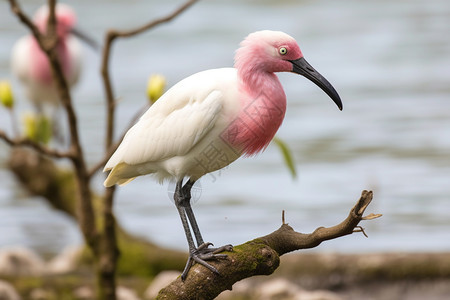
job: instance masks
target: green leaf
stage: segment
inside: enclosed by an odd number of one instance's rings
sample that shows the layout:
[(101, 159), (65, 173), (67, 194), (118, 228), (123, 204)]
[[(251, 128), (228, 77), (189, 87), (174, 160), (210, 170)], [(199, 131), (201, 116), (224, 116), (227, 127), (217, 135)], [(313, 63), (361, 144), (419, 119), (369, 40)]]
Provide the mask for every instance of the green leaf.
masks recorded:
[(281, 152), (286, 166), (287, 166), (293, 178), (297, 178), (297, 174), (295, 165), (292, 153), (290, 149), (286, 143), (279, 138), (274, 136), (273, 141), (276, 145), (277, 145)]

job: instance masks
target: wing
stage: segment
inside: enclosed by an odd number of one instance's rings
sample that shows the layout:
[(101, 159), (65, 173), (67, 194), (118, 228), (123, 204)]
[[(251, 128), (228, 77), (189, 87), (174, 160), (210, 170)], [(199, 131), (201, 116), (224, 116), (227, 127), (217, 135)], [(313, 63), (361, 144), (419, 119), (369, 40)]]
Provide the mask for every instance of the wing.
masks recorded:
[[(125, 163), (128, 165), (134, 165), (143, 163), (160, 161), (171, 157), (184, 155), (190, 151), (214, 126), (219, 116), (223, 106), (223, 96), (221, 92), (217, 90), (213, 90), (205, 95), (183, 96), (176, 90), (169, 92), (163, 96), (177, 98), (176, 100), (170, 99), (161, 99), (156, 102), (127, 133), (119, 147), (109, 160), (105, 167), (104, 171), (110, 170), (120, 163)], [(179, 88), (179, 92), (185, 92), (185, 89)]]

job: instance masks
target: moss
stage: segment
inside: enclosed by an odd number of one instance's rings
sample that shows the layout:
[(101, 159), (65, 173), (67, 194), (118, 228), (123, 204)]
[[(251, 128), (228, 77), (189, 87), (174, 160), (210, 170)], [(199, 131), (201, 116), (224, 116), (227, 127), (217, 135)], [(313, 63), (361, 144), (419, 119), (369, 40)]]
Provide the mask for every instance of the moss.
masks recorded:
[[(235, 257), (237, 261), (241, 262), (245, 265), (241, 269), (254, 274), (271, 274), (278, 267), (279, 263), (279, 256), (260, 239), (256, 239), (234, 247), (233, 252), (227, 253), (231, 258)], [(251, 250), (253, 259), (248, 259), (248, 253)]]
[(151, 243), (128, 236), (125, 232), (119, 231), (118, 234), (118, 242), (121, 255), (119, 259), (118, 270), (118, 275), (129, 275), (142, 276), (151, 278), (155, 276), (160, 272), (164, 270), (181, 270), (183, 269), (187, 259), (187, 254), (182, 252), (163, 248), (161, 248)]

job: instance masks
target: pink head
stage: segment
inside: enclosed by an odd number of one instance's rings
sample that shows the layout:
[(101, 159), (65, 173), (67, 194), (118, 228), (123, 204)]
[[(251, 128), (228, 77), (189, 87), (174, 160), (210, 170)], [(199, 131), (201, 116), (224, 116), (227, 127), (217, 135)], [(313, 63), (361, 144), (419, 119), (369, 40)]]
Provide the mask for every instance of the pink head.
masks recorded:
[(250, 67), (253, 71), (259, 70), (267, 72), (289, 72), (293, 69), (292, 64), (288, 61), (293, 60), (300, 59), (303, 55), (296, 41), (291, 36), (279, 31), (273, 31), (265, 30), (263, 31), (258, 31), (250, 34), (240, 43), (241, 47), (236, 51), (235, 60), (235, 67), (239, 70), (243, 70)]
[[(71, 31), (74, 27), (76, 22), (76, 15), (72, 8), (67, 5), (62, 3), (58, 3), (55, 8), (55, 13), (57, 25), (57, 33), (60, 38), (65, 38)], [(34, 21), (37, 26), (42, 33), (46, 31), (49, 14), (49, 9), (46, 4), (38, 9), (34, 16)]]
[(293, 72), (304, 76), (313, 82), (329, 95), (339, 108), (342, 110), (342, 103), (339, 96), (331, 84), (306, 61), (296, 41), (291, 36), (279, 31), (273, 31), (265, 30), (252, 33), (245, 38), (240, 47), (236, 52), (235, 59), (235, 66), (241, 79), (248, 82), (252, 82), (262, 72), (268, 73), (279, 72)]

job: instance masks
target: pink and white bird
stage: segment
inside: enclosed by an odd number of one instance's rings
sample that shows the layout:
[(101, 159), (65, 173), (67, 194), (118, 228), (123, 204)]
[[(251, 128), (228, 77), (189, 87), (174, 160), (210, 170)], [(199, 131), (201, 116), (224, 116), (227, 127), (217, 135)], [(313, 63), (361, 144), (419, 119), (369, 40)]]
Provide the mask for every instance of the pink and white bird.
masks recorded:
[[(272, 139), (283, 121), (286, 109), (286, 97), (281, 84), (274, 72), (293, 72), (304, 76), (312, 81), (328, 94), (342, 111), (342, 103), (338, 94), (329, 82), (307, 63), (296, 41), (290, 36), (282, 32), (266, 30), (255, 32), (247, 36), (236, 53), (234, 68), (224, 68), (208, 70), (189, 76), (172, 87), (152, 106), (147, 110), (136, 124), (129, 130), (118, 148), (106, 164), (104, 170), (110, 172), (104, 183), (107, 188), (115, 184), (124, 185), (139, 175), (152, 174), (161, 182), (168, 178), (177, 180), (174, 198), (188, 242), (190, 255), (181, 277), (184, 281), (191, 266), (196, 261), (217, 274), (217, 269), (205, 261), (226, 257), (221, 251), (233, 249), (230, 244), (219, 248), (208, 248), (212, 244), (204, 242), (190, 205), (191, 189), (196, 180), (206, 174), (220, 169), (228, 165), (241, 156), (251, 156), (265, 149)], [(197, 243), (196, 247), (192, 236), (191, 228)]]
[[(18, 40), (15, 44), (12, 50), (11, 65), (12, 72), (21, 82), (25, 90), (25, 95), (34, 105), (41, 114), (46, 103), (52, 107), (58, 107), (60, 103), (60, 99), (52, 77), (52, 71), (48, 60), (46, 56), (40, 48), (35, 38), (31, 35), (26, 35)], [(81, 59), (82, 55), (81, 46), (75, 35), (85, 40), (85, 36), (80, 36), (79, 32), (75, 30), (76, 15), (72, 8), (65, 4), (58, 3), (55, 8), (55, 13), (57, 25), (58, 42), (57, 49), (65, 77), (70, 87), (76, 84), (79, 78), (81, 69)], [(48, 6), (45, 5), (38, 9), (34, 16), (33, 20), (40, 32), (45, 33), (46, 31), (49, 14)]]

